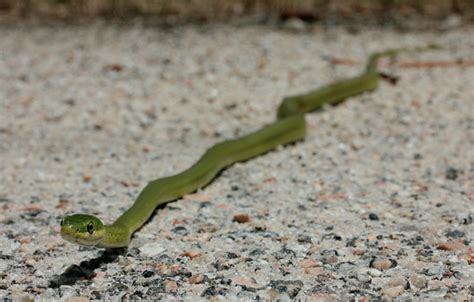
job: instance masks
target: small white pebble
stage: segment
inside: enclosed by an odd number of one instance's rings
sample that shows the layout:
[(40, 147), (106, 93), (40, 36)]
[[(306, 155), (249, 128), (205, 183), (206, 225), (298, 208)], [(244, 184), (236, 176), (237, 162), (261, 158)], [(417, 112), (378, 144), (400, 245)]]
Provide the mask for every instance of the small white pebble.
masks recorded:
[(150, 257), (152, 257), (160, 254), (164, 252), (166, 249), (159, 244), (155, 242), (151, 243), (148, 243), (141, 247), (139, 249), (143, 255)]
[(450, 264), (455, 264), (459, 262), (459, 258), (455, 255), (451, 255), (453, 256), (448, 256), (447, 261)]
[(381, 271), (377, 269), (372, 268), (368, 270), (368, 274), (374, 277), (379, 277), (383, 274), (382, 273)]
[(386, 296), (393, 298), (397, 297), (404, 292), (404, 287), (401, 285), (393, 287), (384, 289), (380, 292)]

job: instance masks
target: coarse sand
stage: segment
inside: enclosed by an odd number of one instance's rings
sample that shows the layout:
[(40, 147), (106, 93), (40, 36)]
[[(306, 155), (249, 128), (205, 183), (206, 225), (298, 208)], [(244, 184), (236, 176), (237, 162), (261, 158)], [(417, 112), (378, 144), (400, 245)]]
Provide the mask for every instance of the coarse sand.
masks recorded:
[[(346, 300), (359, 297), (412, 298), (464, 300), (474, 295), (474, 65), (474, 28), (470, 25), (446, 31), (400, 31), (386, 27), (364, 27), (356, 31), (345, 26), (306, 25), (302, 28), (256, 25), (187, 25), (168, 28), (136, 24), (122, 25), (94, 22), (80, 26), (0, 26), (0, 297), (17, 300), (85, 299), (215, 299), (220, 300), (281, 299)], [(68, 244), (59, 236), (59, 221), (66, 214), (85, 213), (96, 215), (110, 224), (129, 206), (148, 181), (176, 173), (192, 165), (207, 148), (222, 140), (248, 133), (274, 120), (276, 109), (282, 97), (307, 91), (362, 72), (370, 52), (396, 47), (423, 46), (434, 42), (445, 48), (422, 53), (408, 53), (381, 62), (379, 69), (397, 81), (383, 81), (377, 91), (352, 98), (338, 106), (307, 115), (308, 133), (305, 140), (228, 168), (206, 188), (165, 206), (135, 235), (128, 250), (115, 253)]]

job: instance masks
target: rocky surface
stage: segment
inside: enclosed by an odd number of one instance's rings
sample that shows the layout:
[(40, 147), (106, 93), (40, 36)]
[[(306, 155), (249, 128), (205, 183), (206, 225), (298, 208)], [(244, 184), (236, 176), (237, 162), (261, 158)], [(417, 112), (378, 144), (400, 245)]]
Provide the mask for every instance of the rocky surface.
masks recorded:
[[(358, 297), (465, 299), (474, 295), (474, 221), (474, 66), (474, 29), (470, 26), (442, 32), (401, 32), (388, 28), (362, 28), (307, 26), (292, 27), (219, 25), (166, 28), (136, 25), (123, 26), (95, 23), (85, 26), (4, 26), (0, 28), (0, 297), (8, 299), (140, 299), (144, 298), (233, 299), (346, 299)], [(162, 208), (135, 236), (128, 250), (114, 253), (64, 243), (58, 233), (61, 216), (82, 212), (97, 215), (110, 223), (127, 208), (148, 181), (183, 170), (197, 160), (204, 150), (216, 142), (250, 132), (273, 120), (281, 97), (312, 89), (360, 73), (370, 52), (395, 47), (440, 43), (444, 50), (402, 55), (397, 60), (384, 60), (379, 67), (399, 81), (383, 82), (377, 91), (352, 98), (339, 106), (307, 115), (308, 133), (305, 141), (283, 148), (225, 170), (209, 187)]]

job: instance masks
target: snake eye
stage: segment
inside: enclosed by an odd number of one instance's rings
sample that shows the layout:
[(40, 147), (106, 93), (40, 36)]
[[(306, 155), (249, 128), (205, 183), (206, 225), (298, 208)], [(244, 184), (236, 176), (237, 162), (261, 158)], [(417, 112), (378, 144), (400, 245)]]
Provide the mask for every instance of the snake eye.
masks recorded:
[(94, 230), (94, 225), (91, 223), (90, 222), (87, 226), (87, 230), (89, 234), (93, 234)]

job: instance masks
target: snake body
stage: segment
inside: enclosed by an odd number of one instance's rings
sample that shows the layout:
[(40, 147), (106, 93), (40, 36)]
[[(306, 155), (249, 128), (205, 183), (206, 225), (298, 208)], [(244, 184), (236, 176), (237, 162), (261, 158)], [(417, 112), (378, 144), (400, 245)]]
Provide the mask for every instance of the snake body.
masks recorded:
[[(151, 182), (143, 189), (132, 206), (125, 212), (111, 225), (106, 225), (98, 218), (92, 215), (78, 214), (65, 217), (61, 222), (61, 236), (68, 241), (83, 245), (104, 248), (112, 248), (127, 247), (134, 232), (142, 226), (150, 217), (157, 206), (177, 199), (185, 195), (193, 192), (211, 182), (221, 170), (237, 162), (249, 159), (267, 152), (277, 147), (303, 139), (306, 132), (306, 126), (304, 114), (318, 109), (327, 104), (336, 104), (349, 97), (374, 90), (378, 87), (380, 77), (377, 71), (377, 62), (381, 57), (393, 56), (409, 49), (401, 48), (372, 54), (369, 58), (366, 69), (363, 73), (355, 77), (332, 84), (304, 94), (284, 98), (277, 110), (277, 117), (276, 121), (250, 134), (236, 139), (224, 141), (209, 148), (197, 162), (185, 171), (175, 175), (158, 179)], [(433, 47), (411, 49), (411, 51), (419, 51)]]

